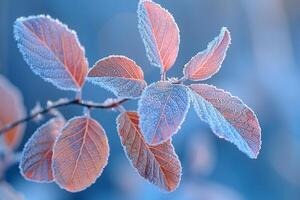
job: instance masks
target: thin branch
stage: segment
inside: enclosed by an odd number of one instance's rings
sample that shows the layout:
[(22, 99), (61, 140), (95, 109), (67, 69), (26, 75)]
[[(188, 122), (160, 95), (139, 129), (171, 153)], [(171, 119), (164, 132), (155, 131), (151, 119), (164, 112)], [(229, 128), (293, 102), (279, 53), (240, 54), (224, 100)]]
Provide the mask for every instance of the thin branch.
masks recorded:
[(177, 81), (180, 83), (182, 83), (188, 79), (184, 76)]
[(58, 103), (54, 104), (43, 109), (37, 112), (31, 114), (22, 119), (16, 121), (12, 123), (8, 124), (1, 129), (0, 130), (0, 135), (1, 135), (10, 130), (14, 128), (20, 124), (24, 123), (33, 119), (40, 115), (43, 115), (49, 112), (54, 109), (71, 105), (76, 105), (88, 108), (89, 109), (95, 108), (96, 109), (109, 109), (117, 107), (123, 103), (129, 100), (130, 99), (123, 99), (115, 101), (113, 101), (109, 103), (96, 103), (88, 101), (84, 101), (79, 99), (74, 99), (72, 100), (65, 101)]
[(186, 77), (183, 76), (183, 77), (177, 80), (171, 82), (174, 84), (181, 84), (185, 81), (187, 80)]

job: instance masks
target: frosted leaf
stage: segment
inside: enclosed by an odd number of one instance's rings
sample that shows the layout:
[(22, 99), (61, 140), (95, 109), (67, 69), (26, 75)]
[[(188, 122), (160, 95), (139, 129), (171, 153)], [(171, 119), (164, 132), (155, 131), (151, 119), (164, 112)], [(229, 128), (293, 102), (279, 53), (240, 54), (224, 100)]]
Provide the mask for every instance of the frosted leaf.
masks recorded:
[(53, 146), (57, 137), (60, 133), (65, 123), (65, 120), (61, 118), (54, 118), (49, 121), (36, 130), (35, 132), (25, 145), (20, 163), (20, 167), (21, 173), (27, 180), (38, 182), (53, 182), (52, 167), (51, 169), (52, 162)]
[(196, 81), (201, 80), (205, 80), (209, 78), (218, 72), (224, 59), (226, 55), (227, 50), (231, 42), (230, 34), (227, 28), (223, 27), (221, 31), (219, 36), (215, 38), (212, 42), (210, 42), (206, 50), (200, 52), (195, 56), (185, 65), (184, 70), (184, 74), (186, 78), (192, 80)]
[(132, 60), (124, 56), (110, 56), (105, 58), (98, 61), (89, 71), (87, 80), (104, 88), (114, 93), (117, 97), (122, 98), (136, 98), (141, 95), (143, 90), (146, 86), (146, 82), (144, 81), (144, 77), (142, 69)]
[(170, 140), (156, 146), (151, 146), (146, 143), (138, 125), (139, 123), (139, 118), (137, 112), (125, 112), (120, 114), (117, 120), (118, 128), (119, 135), (125, 151), (132, 164), (134, 168), (136, 168), (139, 174), (150, 182), (167, 191), (174, 191), (179, 184), (181, 175), (181, 165), (179, 160), (175, 152)]
[(138, 18), (139, 22), (138, 27), (146, 49), (148, 58), (153, 65), (160, 68), (163, 73), (170, 69), (175, 62), (178, 54), (180, 41), (179, 30), (175, 21), (172, 15), (158, 4), (148, 0), (143, 0), (145, 1), (140, 1), (138, 9)]
[(154, 83), (148, 86), (145, 90), (139, 102), (139, 106), (138, 111), (140, 118), (140, 127), (143, 134), (147, 143), (151, 145), (155, 145), (160, 144), (168, 140), (179, 130), (180, 126), (184, 120), (190, 105), (190, 101), (189, 96), (187, 90), (185, 86), (180, 84), (172, 84), (169, 82), (163, 81), (159, 81), (161, 82)]
[(78, 192), (83, 190), (92, 185), (101, 174), (105, 166), (106, 166), (109, 154), (109, 150), (108, 141), (104, 130), (98, 122), (88, 116), (84, 116), (80, 117), (77, 117), (70, 119), (63, 129), (54, 146), (52, 165), (53, 173), (56, 183), (65, 190), (72, 192)]
[(245, 153), (251, 158), (257, 158), (259, 151), (261, 147), (261, 129), (258, 121), (253, 111), (249, 108), (238, 98), (233, 96), (229, 93), (219, 89), (213, 86), (202, 84), (193, 84), (190, 86), (191, 90), (191, 96), (193, 97), (193, 101), (194, 107), (197, 113), (201, 120), (208, 123), (215, 134), (221, 138), (223, 138), (235, 144), (238, 148), (240, 150)]
[[(23, 104), (23, 99), (21, 94), (18, 89), (9, 82), (5, 77), (0, 75), (0, 98), (1, 96), (0, 105), (0, 129), (4, 127), (4, 126), (22, 118), (25, 116), (25, 108)], [(0, 138), (6, 145), (10, 150), (17, 148), (23, 136), (23, 133), (25, 126), (24, 124), (21, 124), (8, 131), (2, 136), (0, 136)]]
[(50, 82), (54, 85), (61, 89), (78, 91), (83, 86), (88, 67), (88, 63), (85, 57), (85, 51), (78, 41), (77, 34), (59, 21), (53, 19), (49, 16), (40, 15), (38, 16), (33, 16), (25, 18), (23, 17), (17, 19), (14, 26), (14, 30), (15, 38), (18, 43), (18, 46), (24, 58), (24, 59), (31, 68), (33, 72), (41, 77), (46, 81)]

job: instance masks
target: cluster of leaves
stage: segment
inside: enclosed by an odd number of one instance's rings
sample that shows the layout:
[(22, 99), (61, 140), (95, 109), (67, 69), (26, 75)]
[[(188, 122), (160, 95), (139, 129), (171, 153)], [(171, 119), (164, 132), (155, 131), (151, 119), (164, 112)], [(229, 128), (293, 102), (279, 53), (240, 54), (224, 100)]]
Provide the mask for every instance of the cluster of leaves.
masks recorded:
[[(138, 106), (138, 111), (126, 111), (123, 107), (117, 121), (117, 129), (125, 151), (133, 166), (139, 174), (150, 182), (167, 191), (172, 191), (178, 186), (181, 176), (181, 165), (172, 145), (172, 136), (177, 133), (192, 103), (200, 119), (209, 124), (212, 130), (216, 135), (233, 143), (251, 158), (256, 158), (259, 152), (261, 144), (261, 130), (255, 114), (242, 101), (226, 92), (213, 86), (199, 83), (188, 85), (183, 84), (184, 80), (199, 81), (208, 79), (219, 70), (231, 41), (229, 31), (223, 27), (220, 33), (208, 46), (206, 50), (202, 51), (192, 58), (184, 67), (183, 72), (184, 76), (180, 79), (166, 79), (166, 73), (174, 64), (178, 55), (180, 39), (178, 27), (171, 14), (159, 5), (149, 0), (141, 0), (138, 7), (138, 27), (144, 43), (149, 61), (155, 66), (160, 68), (162, 79), (147, 86), (142, 69), (132, 60), (124, 56), (113, 55), (100, 60), (89, 70), (84, 50), (77, 38), (76, 33), (58, 21), (43, 15), (17, 19), (14, 28), (15, 37), (22, 55), (35, 74), (63, 90), (72, 90), (80, 93), (85, 81), (91, 82), (111, 92), (118, 98), (139, 99)], [(105, 132), (101, 125), (88, 114), (67, 120), (62, 117), (53, 118), (36, 130), (25, 146), (20, 164), (20, 170), (26, 179), (38, 182), (50, 182), (54, 181), (62, 188), (72, 192), (80, 191), (91, 185), (101, 174), (107, 163), (109, 155), (109, 146)]]

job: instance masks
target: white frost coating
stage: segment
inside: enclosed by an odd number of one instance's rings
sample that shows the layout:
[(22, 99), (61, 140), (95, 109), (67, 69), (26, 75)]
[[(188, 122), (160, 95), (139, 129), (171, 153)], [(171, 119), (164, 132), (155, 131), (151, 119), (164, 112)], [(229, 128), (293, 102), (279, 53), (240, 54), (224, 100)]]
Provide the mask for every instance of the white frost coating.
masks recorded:
[(119, 98), (136, 98), (140, 97), (143, 91), (146, 86), (146, 82), (142, 80), (136, 80), (124, 78), (116, 77), (87, 77), (87, 81), (91, 82), (96, 85), (100, 86), (109, 91), (110, 91)]
[(25, 145), (22, 155), (21, 160), (19, 165), (20, 171), (24, 178), (30, 181), (45, 183), (53, 182), (53, 178), (52, 173), (50, 156), (52, 157), (52, 149), (57, 136), (58, 136), (66, 121), (62, 118), (53, 118), (43, 125), (36, 130), (32, 136)]
[(107, 137), (104, 129), (97, 121), (87, 116), (81, 116), (77, 117), (74, 117), (67, 122), (62, 130), (61, 135), (57, 138), (53, 149), (52, 170), (56, 182), (61, 188), (71, 192), (78, 192), (83, 190), (92, 185), (102, 173), (108, 163), (109, 151), (109, 146)]
[(159, 68), (162, 68), (162, 65), (155, 40), (153, 34), (152, 29), (150, 25), (151, 23), (148, 18), (147, 13), (143, 5), (142, 4), (147, 0), (142, 0), (139, 5), (137, 13), (138, 13), (138, 20), (139, 20), (138, 24), (138, 28), (142, 39), (145, 46), (147, 56), (151, 64)]
[(172, 84), (169, 82), (164, 81), (160, 81), (152, 84), (147, 87), (144, 92), (139, 102), (138, 112), (140, 117), (139, 125), (147, 143), (151, 145), (155, 145), (160, 144), (170, 139), (172, 135), (176, 134), (184, 120), (190, 105), (190, 101), (187, 89), (184, 85), (178, 84)]
[[(137, 12), (138, 16), (138, 28), (142, 39), (145, 46), (147, 56), (151, 64), (157, 67), (161, 68), (162, 72), (166, 71), (175, 63), (177, 56), (179, 48), (180, 40), (179, 29), (172, 15), (167, 10), (163, 8), (159, 5), (150, 0), (140, 0)], [(161, 13), (165, 14), (165, 16), (158, 16), (157, 24), (150, 21), (150, 19), (146, 9), (144, 5), (145, 2), (150, 2), (156, 6), (160, 9)], [(176, 31), (177, 36), (175, 36), (177, 40), (177, 45), (173, 47), (173, 43), (169, 41), (169, 46), (163, 45), (166, 37), (170, 37), (168, 38), (174, 37), (172, 30), (171, 27), (174, 27)], [(155, 35), (153, 28), (163, 28), (164, 30), (163, 38), (157, 38), (157, 35)], [(158, 26), (166, 25), (163, 27), (158, 27)], [(163, 63), (168, 61), (170, 63)], [(164, 60), (168, 58), (170, 60)]]
[[(188, 79), (196, 81), (201, 80), (201, 81), (209, 79), (219, 71), (226, 56), (227, 50), (229, 47), (231, 43), (230, 33), (227, 27), (222, 27), (222, 28), (219, 35), (212, 40), (208, 45), (206, 49), (198, 53), (193, 57), (191, 59), (187, 64), (185, 64), (183, 71), (185, 77)], [(224, 44), (227, 46), (223, 46), (224, 50), (220, 53), (221, 52), (215, 53), (216, 49), (219, 48), (224, 39), (224, 37), (227, 32), (228, 36), (228, 43)], [(197, 73), (202, 72), (202, 73), (198, 75), (196, 75), (200, 77), (195, 77), (194, 73)], [(204, 65), (209, 65), (207, 66)]]
[[(53, 39), (50, 44), (56, 47), (61, 45), (61, 48), (70, 48), (75, 51), (80, 51), (84, 56), (85, 50), (80, 44), (76, 33), (58, 20), (53, 20), (50, 16), (38, 15), (39, 16), (22, 17), (17, 19), (14, 25), (14, 35), (18, 45), (19, 49), (23, 56), (25, 61), (31, 68), (33, 72), (41, 77), (46, 81), (51, 83), (60, 89), (77, 91), (81, 89), (81, 85), (79, 85), (78, 80), (74, 79), (73, 75), (61, 60), (64, 60), (65, 53), (60, 48), (56, 49), (56, 52), (48, 47), (46, 43), (37, 37), (35, 34), (38, 33), (42, 35), (46, 33), (41, 29), (46, 28), (47, 33), (53, 35), (44, 35), (44, 40)], [(63, 44), (62, 38), (63, 36), (67, 37), (66, 34), (67, 32), (77, 44)], [(74, 55), (77, 56), (73, 62), (78, 62), (75, 64), (81, 65), (82, 59), (86, 62), (86, 69), (88, 65), (86, 58), (78, 58), (78, 55)], [(24, 25), (24, 23), (29, 21), (35, 32), (34, 32)], [(72, 59), (69, 51), (68, 59)], [(75, 69), (79, 71), (83, 69)], [(40, 25), (43, 24), (43, 27)]]
[[(170, 192), (175, 190), (179, 185), (181, 178), (182, 173), (182, 169), (180, 161), (170, 140), (159, 145), (155, 146), (151, 146), (145, 143), (144, 138), (138, 126), (139, 119), (137, 112), (124, 112), (119, 115), (117, 119), (117, 128), (123, 148), (126, 154), (126, 155), (132, 166), (137, 172), (141, 176), (153, 184), (156, 185), (165, 192), (166, 191)], [(169, 163), (166, 167), (165, 163)]]
[[(251, 158), (256, 158), (258, 153), (253, 151), (247, 142), (249, 142), (248, 138), (243, 138), (239, 132), (237, 130), (213, 105), (201, 96), (191, 89), (190, 91), (190, 95), (196, 112), (200, 119), (205, 122), (208, 123), (212, 130), (217, 136), (235, 144), (238, 148), (238, 149), (246, 154)], [(236, 97), (232, 97), (236, 100), (243, 104), (245, 108), (250, 110), (243, 102)], [(220, 102), (223, 102), (225, 100), (219, 99)], [(230, 94), (228, 93), (224, 93), (228, 95)]]

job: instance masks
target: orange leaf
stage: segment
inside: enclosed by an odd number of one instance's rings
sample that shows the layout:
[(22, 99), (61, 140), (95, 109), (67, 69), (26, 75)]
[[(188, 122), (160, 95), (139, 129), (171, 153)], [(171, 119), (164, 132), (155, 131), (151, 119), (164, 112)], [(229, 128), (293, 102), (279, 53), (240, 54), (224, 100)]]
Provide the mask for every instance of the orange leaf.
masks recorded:
[(189, 61), (185, 66), (184, 70), (184, 74), (186, 78), (194, 81), (210, 79), (209, 78), (218, 72), (224, 59), (226, 55), (227, 50), (231, 42), (230, 32), (224, 27), (221, 31), (219, 36), (215, 38), (212, 42), (210, 42), (206, 50), (200, 52)]
[(33, 72), (41, 77), (46, 81), (50, 82), (54, 85), (61, 89), (78, 91), (82, 87), (87, 73), (88, 65), (87, 59), (85, 57), (85, 51), (78, 41), (77, 34), (59, 21), (55, 20), (48, 16), (41, 15), (37, 16), (33, 16), (25, 18), (23, 17), (17, 19), (14, 28), (15, 37), (18, 43), (18, 46), (24, 58), (24, 59), (31, 68)]
[[(2, 128), (6, 125), (22, 118), (25, 116), (25, 109), (23, 103), (23, 99), (21, 94), (18, 89), (14, 86), (4, 77), (0, 75), (0, 98), (1, 96), (0, 105), (0, 128)], [(16, 148), (19, 144), (23, 136), (24, 124), (22, 124), (6, 132), (4, 136), (2, 136), (5, 144), (6, 144), (8, 148), (12, 150)]]
[(117, 120), (118, 126), (118, 130), (124, 149), (127, 154), (133, 165), (137, 170), (139, 174), (150, 182), (167, 191), (174, 191), (179, 184), (181, 175), (181, 165), (179, 160), (175, 152), (170, 140), (156, 146), (151, 146), (146, 143), (142, 135), (138, 126), (139, 122), (139, 118), (137, 112), (124, 112), (119, 116)]
[(101, 174), (105, 166), (106, 166), (109, 154), (109, 150), (108, 141), (104, 130), (98, 122), (87, 116), (82, 116), (80, 117), (76, 117), (68, 121), (62, 131), (62, 133), (58, 138), (54, 147), (52, 167), (55, 180), (62, 188), (72, 192), (76, 192), (81, 191), (93, 184)]
[(142, 69), (132, 60), (124, 56), (119, 56), (113, 55), (115, 56), (110, 56), (102, 59), (98, 61), (89, 71), (87, 80), (104, 88), (114, 93), (117, 97), (122, 98), (135, 98), (141, 95), (143, 90), (146, 86), (146, 82), (144, 81), (144, 77)]
[(175, 21), (172, 15), (166, 10), (159, 5), (149, 0), (141, 0), (139, 6), (138, 10), (139, 26), (139, 30), (145, 46), (146, 47), (147, 55), (151, 63), (155, 66), (160, 68), (163, 73), (170, 69), (175, 62), (178, 54), (180, 41), (179, 30)]
[(257, 158), (261, 147), (261, 129), (257, 118), (254, 112), (242, 101), (237, 97), (233, 96), (229, 93), (215, 87), (215, 86), (203, 84), (192, 84), (190, 87), (190, 92), (195, 110), (200, 119), (208, 123), (215, 134), (220, 137), (235, 144), (238, 148), (240, 150), (245, 153), (251, 158)]
[(49, 182), (53, 181), (53, 177), (51, 165), (52, 165), (53, 146), (57, 136), (58, 136), (65, 123), (65, 120), (61, 118), (54, 118), (49, 121), (40, 127), (27, 142), (24, 148), (22, 158), (20, 162), (20, 169), (22, 174), (26, 179), (38, 182)]

